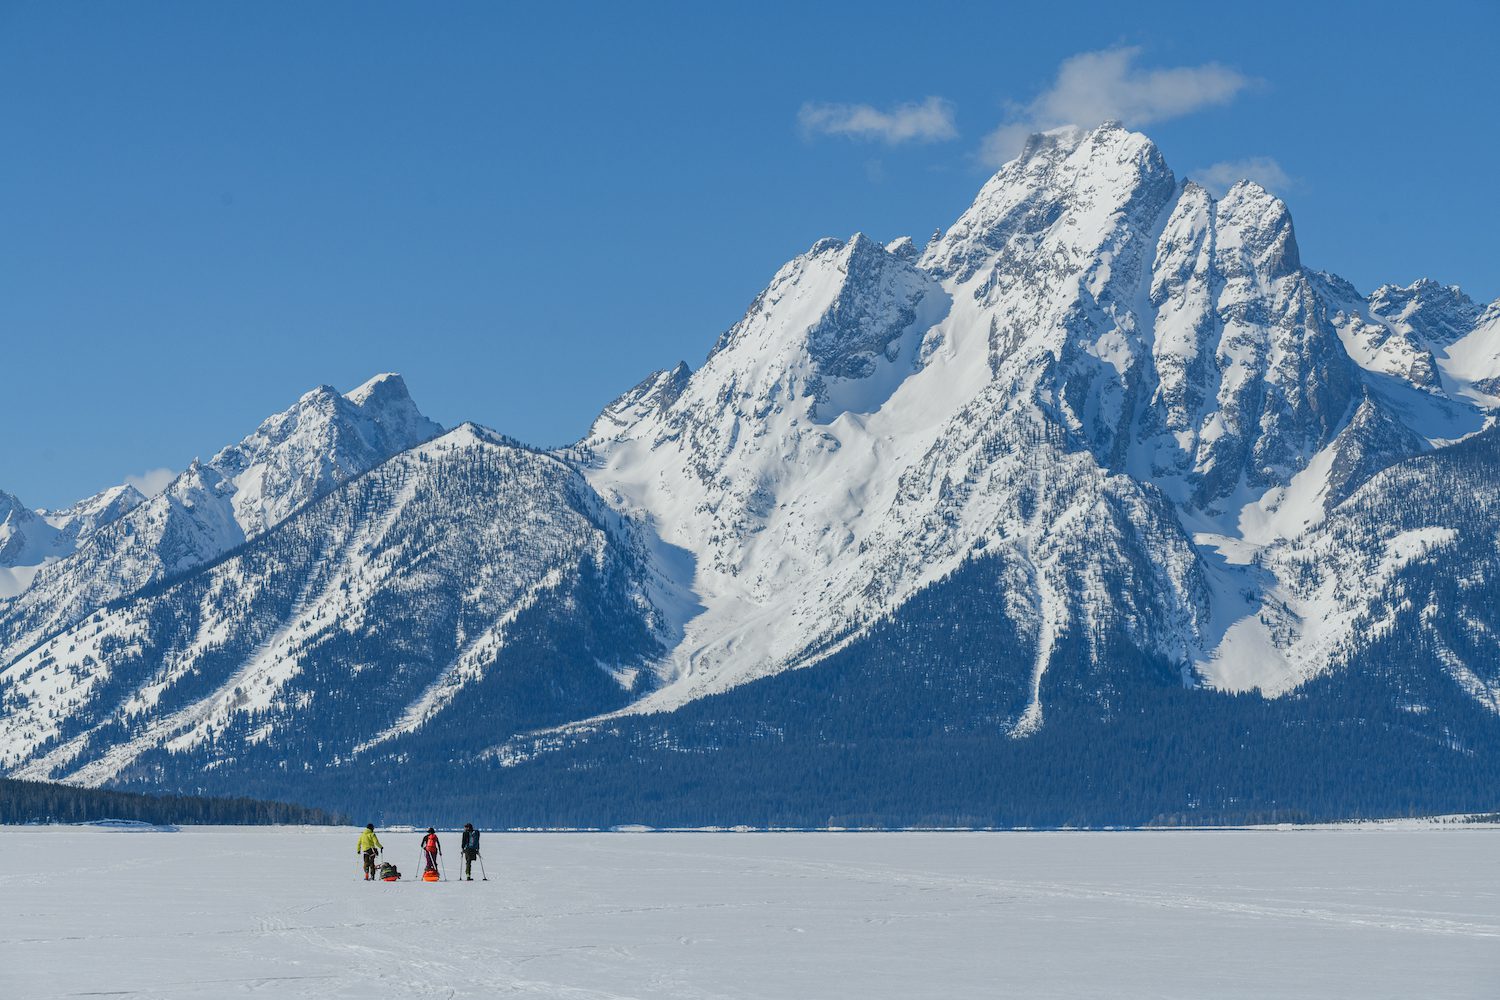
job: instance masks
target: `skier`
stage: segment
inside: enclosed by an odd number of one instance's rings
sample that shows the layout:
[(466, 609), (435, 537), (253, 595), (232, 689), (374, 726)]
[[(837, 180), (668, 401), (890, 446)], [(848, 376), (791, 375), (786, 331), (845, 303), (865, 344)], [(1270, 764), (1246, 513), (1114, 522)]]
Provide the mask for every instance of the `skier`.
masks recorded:
[(361, 832), (356, 851), (363, 856), (364, 880), (375, 880), (375, 858), (383, 850), (383, 846), (376, 835), (373, 822)]
[(465, 823), (461, 844), (461, 854), (464, 860), (464, 872), (465, 880), (472, 881), (472, 866), (479, 853), (480, 832), (469, 823)]
[(425, 854), (426, 870), (434, 871), (438, 870), (438, 858), (442, 853), (440, 843), (434, 828), (430, 827), (422, 842), (422, 848)]

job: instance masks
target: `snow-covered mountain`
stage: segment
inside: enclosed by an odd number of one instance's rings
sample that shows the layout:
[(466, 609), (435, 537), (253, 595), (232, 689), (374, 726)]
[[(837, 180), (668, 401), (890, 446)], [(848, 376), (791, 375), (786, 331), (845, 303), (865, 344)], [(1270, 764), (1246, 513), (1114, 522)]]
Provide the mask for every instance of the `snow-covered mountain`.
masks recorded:
[(293, 407), (264, 421), (251, 436), (222, 450), (206, 463), (195, 461), (157, 496), (125, 506), (131, 497), (102, 500), (108, 493), (62, 512), (54, 525), (59, 539), (67, 539), (69, 529), (93, 510), (118, 512), (112, 521), (96, 517), (89, 531), (77, 534), (73, 546), (60, 546), (61, 559), (39, 567), (19, 594), (0, 604), (0, 663), (7, 663), (43, 639), (111, 601), (161, 579), (198, 568), (270, 528), (305, 503), (391, 457), (436, 435), (442, 428), (419, 413), (399, 375), (389, 374), (376, 377), (345, 396), (324, 385), (304, 395)]
[[(656, 372), (606, 407), (580, 443), (544, 456), (469, 425), (438, 438), (393, 375), (342, 396), (324, 387), (115, 520), (87, 529), (0, 609), (0, 767), (82, 781), (182, 781), (212, 772), (222, 789), (296, 761), (325, 777), (364, 759), (430, 766), (463, 750), (511, 773), (612, 773), (626, 761), (790, 741), (795, 722), (753, 724), (744, 713), (816, 718), (813, 757), (922, 704), (941, 734), (985, 732), (1055, 761), (1054, 728), (1177, 704), (1170, 689), (1203, 699), (1178, 722), (1230, 711), (1268, 756), (1308, 729), (1364, 727), (1375, 704), (1397, 714), (1379, 729), (1500, 767), (1500, 677), (1492, 666), (1500, 510), (1494, 506), (1494, 422), (1500, 410), (1500, 309), (1428, 280), (1363, 295), (1336, 275), (1304, 265), (1287, 205), (1250, 181), (1219, 197), (1172, 171), (1148, 138), (1112, 124), (1035, 135), (954, 223), (920, 250), (909, 240), (823, 239), (784, 266), (695, 371), (683, 364)], [(8, 537), (53, 545), (18, 513)]]
[(120, 484), (57, 511), (29, 510), (13, 495), (0, 491), (0, 599), (14, 596), (27, 588), (43, 566), (71, 554), (101, 528), (123, 516), (146, 499), (134, 486)]
[(137, 591), (134, 597), (65, 628), (12, 663), (3, 675), (5, 712), (0, 717), (0, 764), (20, 774), (61, 773), (88, 784), (148, 772), (153, 756), (194, 757), (200, 767), (350, 759), (418, 730), (467, 730), (472, 741), (492, 738), (490, 727), (566, 722), (575, 712), (615, 708), (629, 699), (642, 665), (659, 655), (671, 629), (655, 605), (671, 599), (670, 585), (654, 578), (631, 528), (609, 512), (568, 465), (468, 424), (406, 451), (311, 502), (234, 554), (198, 572)]
[[(1054, 637), (1068, 628), (1098, 635), (1120, 626), (1140, 645), (1184, 664), (1191, 683), (1278, 693), (1333, 665), (1313, 633), (1320, 609), (1292, 610), (1287, 586), (1260, 554), (1311, 529), (1377, 471), (1480, 430), (1493, 418), (1484, 349), (1495, 342), (1494, 314), (1431, 282), (1360, 297), (1344, 282), (1303, 268), (1287, 206), (1254, 183), (1239, 183), (1222, 200), (1173, 174), (1145, 136), (1107, 126), (1039, 135), (983, 188), (973, 206), (915, 260), (864, 239), (822, 241), (782, 270), (696, 373), (664, 372), (606, 410), (584, 446), (595, 457), (588, 477), (616, 505), (643, 513), (670, 542), (699, 556), (695, 584), (706, 608), (664, 669), (665, 687), (639, 707), (653, 710), (820, 657), (978, 553), (1003, 559), (1013, 584), (997, 597), (1040, 643), (1033, 676), (1039, 688)], [(1041, 712), (1039, 692), (1014, 724), (1029, 730)], [(1378, 600), (1374, 582), (1353, 604)]]
[(58, 529), (46, 521), (40, 512), (29, 509), (14, 495), (0, 491), (0, 566), (9, 567), (40, 565), (46, 558), (56, 558), (63, 549)]

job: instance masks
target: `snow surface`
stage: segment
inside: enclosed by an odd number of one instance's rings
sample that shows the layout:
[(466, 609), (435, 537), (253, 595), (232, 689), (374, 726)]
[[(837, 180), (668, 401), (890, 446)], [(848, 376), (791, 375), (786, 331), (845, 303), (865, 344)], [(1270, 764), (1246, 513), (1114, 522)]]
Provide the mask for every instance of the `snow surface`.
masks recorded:
[[(1053, 997), (1491, 998), (1500, 984), (1500, 829), (1372, 827), (1328, 829), (1082, 833), (712, 834), (486, 834), (487, 883), (364, 883), (358, 876), (354, 831), (299, 828), (190, 828), (158, 833), (98, 828), (8, 828), (0, 831), (0, 882), (10, 918), (0, 935), (0, 995), (29, 1000), (90, 995), (221, 999), (227, 996), (405, 998), (898, 998)], [(386, 832), (387, 856), (409, 872), (417, 865), (417, 833)]]

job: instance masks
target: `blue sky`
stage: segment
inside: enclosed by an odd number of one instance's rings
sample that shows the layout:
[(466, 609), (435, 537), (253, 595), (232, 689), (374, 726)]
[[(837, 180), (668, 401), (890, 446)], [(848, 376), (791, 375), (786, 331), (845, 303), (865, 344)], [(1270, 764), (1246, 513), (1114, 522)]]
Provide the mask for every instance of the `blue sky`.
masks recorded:
[(684, 359), (695, 365), (783, 262), (824, 235), (924, 236), (959, 215), (1017, 134), (1061, 119), (1113, 113), (1155, 137), (1177, 173), (1210, 178), (1255, 172), (1291, 203), (1305, 262), (1338, 271), (1364, 288), (1426, 275), (1464, 285), (1477, 299), (1498, 297), (1500, 86), (1492, 67), (1500, 4), (1260, 4), (1222, 12), (1207, 4), (1027, 4), (666, 4), (0, 4), (0, 484), (33, 505), (59, 505), (128, 477), (207, 456), (320, 382), (347, 390), (377, 371), (403, 371), (421, 408), (447, 425), (471, 418), (538, 445), (575, 439), (603, 404), (651, 370)]

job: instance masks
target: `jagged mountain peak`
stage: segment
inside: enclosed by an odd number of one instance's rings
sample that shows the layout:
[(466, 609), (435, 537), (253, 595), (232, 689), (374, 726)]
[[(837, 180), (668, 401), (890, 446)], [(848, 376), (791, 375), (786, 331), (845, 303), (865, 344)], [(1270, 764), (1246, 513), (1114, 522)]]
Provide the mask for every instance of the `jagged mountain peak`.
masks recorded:
[[(499, 726), (564, 721), (578, 708), (611, 709), (626, 701), (641, 663), (660, 650), (661, 615), (651, 603), (658, 591), (629, 528), (604, 510), (571, 466), (470, 422), (403, 452), (301, 507), (277, 527), (216, 562), (127, 598), (95, 622), (74, 623), (55, 643), (33, 647), (17, 662), (0, 668), (0, 765), (29, 756), (40, 773), (62, 767), (81, 780), (108, 780), (142, 755), (169, 748), (221, 759), (228, 729), (240, 755), (294, 753), (312, 760), (332, 746), (352, 755), (447, 725), (451, 733), (480, 716)], [(90, 738), (105, 714), (146, 722), (119, 748)], [(51, 711), (54, 704), (91, 702), (103, 710), (91, 726)], [(121, 660), (110, 654), (126, 641), (145, 654)]]
[(422, 443), (418, 448), (430, 446), (435, 447), (455, 447), (492, 446), (530, 452), (545, 453), (496, 430), (473, 421), (465, 421)]
[(1458, 287), (1423, 278), (1408, 285), (1384, 284), (1365, 298), (1349, 282), (1320, 272), (1314, 279), (1331, 321), (1352, 358), (1362, 369), (1377, 376), (1394, 376), (1393, 390), (1410, 385), (1430, 398), (1410, 414), (1419, 433), (1432, 440), (1451, 440), (1478, 431), (1483, 412), (1500, 408), (1500, 311), (1477, 304)]
[(0, 521), (17, 511), (27, 509), (20, 499), (13, 494), (0, 489)]
[(64, 516), (124, 503), (137, 503), (145, 499), (145, 495), (135, 486), (129, 483), (122, 483), (105, 489), (94, 495), (71, 505), (48, 513)]
[(363, 406), (372, 399), (378, 399), (390, 402), (412, 402), (404, 377), (398, 373), (388, 372), (375, 375), (364, 383), (345, 394), (346, 398), (357, 405)]
[(1291, 214), (1285, 202), (1253, 181), (1243, 180), (1231, 187), (1217, 204), (1218, 245), (1225, 249), (1235, 249), (1241, 257), (1246, 273), (1254, 272), (1267, 281), (1301, 272), (1302, 266)]
[(800, 255), (791, 262), (823, 258), (836, 259), (846, 263), (857, 255), (869, 256), (875, 252), (890, 253), (889, 249), (880, 245), (861, 232), (857, 232), (846, 239), (834, 237), (822, 237), (815, 241), (804, 254)]
[(891, 241), (885, 245), (885, 250), (892, 255), (901, 259), (909, 261), (914, 261), (920, 256), (920, 252), (910, 236), (901, 236)]
[(414, 414), (422, 419), (403, 376), (398, 373), (382, 373), (371, 378), (348, 392), (341, 392), (331, 384), (320, 384), (303, 393), (292, 407), (268, 418), (267, 423), (283, 418), (298, 411), (349, 408), (374, 415), (390, 415), (406, 420)]
[(827, 379), (861, 379), (877, 369), (877, 355), (891, 358), (894, 341), (915, 317), (915, 305), (936, 286), (908, 262), (859, 232), (845, 240), (825, 237), (781, 268), (739, 321), (721, 336), (696, 379), (733, 379), (736, 393), (770, 400), (824, 397)]
[(596, 445), (613, 438), (650, 416), (660, 414), (677, 399), (688, 385), (693, 370), (681, 360), (675, 367), (654, 372), (604, 407), (592, 425), (584, 440), (585, 445)]
[(1456, 285), (1443, 285), (1429, 278), (1422, 278), (1406, 286), (1384, 284), (1369, 296), (1370, 311), (1382, 320), (1408, 328), (1430, 345), (1445, 346), (1467, 335), (1479, 322), (1485, 309), (1476, 303)]
[(323, 385), (303, 395), (294, 406), (267, 419), (247, 438), (218, 452), (208, 464), (233, 483), (235, 519), (249, 536), (267, 529), (302, 504), (379, 461), (441, 432), (441, 426), (421, 415), (400, 376), (388, 374), (375, 377), (347, 395)]
[(1339, 275), (1329, 271), (1320, 269), (1309, 269), (1307, 273), (1309, 278), (1320, 290), (1324, 298), (1334, 302), (1365, 303), (1366, 297), (1353, 283)]
[[(1115, 256), (1120, 243), (1135, 237), (1146, 238), (1178, 190), (1176, 178), (1153, 142), (1146, 137), (1109, 123), (1090, 130), (1071, 129), (1033, 136), (1019, 156), (1002, 167), (982, 188), (975, 200), (942, 237), (927, 245), (918, 265), (939, 278), (963, 284), (982, 274), (993, 280), (1024, 279), (1029, 271), (1044, 281), (1049, 270), (1082, 268), (1084, 262), (1104, 255)], [(991, 288), (992, 280), (980, 283), (980, 290)]]
[(141, 491), (131, 484), (118, 484), (64, 508), (42, 512), (45, 519), (60, 531), (73, 548), (105, 525), (125, 515), (147, 499)]

